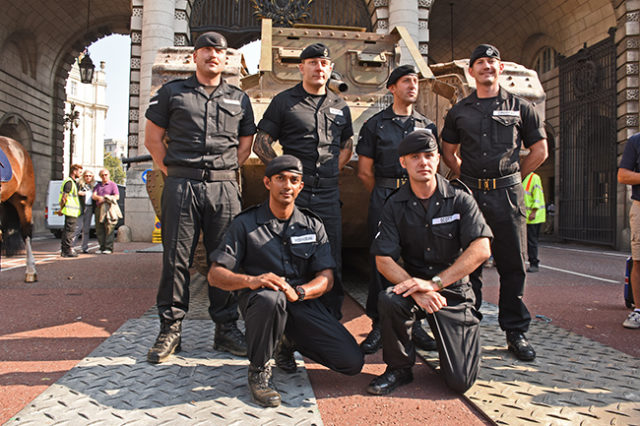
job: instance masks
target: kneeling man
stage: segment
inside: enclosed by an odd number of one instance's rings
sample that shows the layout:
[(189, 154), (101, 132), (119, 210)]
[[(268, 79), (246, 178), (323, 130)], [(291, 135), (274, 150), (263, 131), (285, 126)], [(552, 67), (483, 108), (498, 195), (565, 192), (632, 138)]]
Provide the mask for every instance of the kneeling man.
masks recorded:
[(267, 202), (248, 209), (238, 215), (229, 226), (221, 246), (209, 256), (212, 263), (208, 276), (209, 284), (225, 290), (238, 290), (239, 306), (245, 320), (249, 365), (248, 380), (252, 396), (258, 404), (269, 407), (279, 406), (282, 398), (271, 383), (271, 368), (269, 362), (275, 351), (276, 365), (288, 373), (296, 372), (294, 350), (335, 371), (352, 376), (360, 372), (364, 362), (363, 356), (354, 338), (317, 298), (331, 290), (333, 282), (333, 270), (336, 266), (324, 227), (320, 219), (310, 211), (295, 206), (295, 200), (304, 185), (302, 178), (303, 169), (301, 161), (289, 154), (274, 159), (267, 165), (263, 181), (270, 194)]
[[(441, 371), (447, 384), (456, 391), (464, 392), (473, 384), (477, 376), (480, 358), (479, 324), (481, 316), (474, 306), (474, 295), (467, 276), (490, 256), (490, 240), (492, 234), (473, 198), (467, 190), (455, 187), (437, 173), (440, 158), (435, 137), (425, 130), (417, 130), (405, 137), (398, 147), (401, 165), (408, 171), (409, 182), (391, 194), (384, 205), (378, 231), (371, 248), (379, 272), (394, 285), (380, 292), (378, 305), (383, 343), (383, 358), (387, 366), (385, 373), (373, 380), (367, 389), (370, 394), (384, 395), (413, 380), (412, 367), (415, 361), (415, 348), (411, 338), (412, 324), (426, 316), (437, 342)], [(398, 261), (401, 257), (404, 263), (401, 267)]]

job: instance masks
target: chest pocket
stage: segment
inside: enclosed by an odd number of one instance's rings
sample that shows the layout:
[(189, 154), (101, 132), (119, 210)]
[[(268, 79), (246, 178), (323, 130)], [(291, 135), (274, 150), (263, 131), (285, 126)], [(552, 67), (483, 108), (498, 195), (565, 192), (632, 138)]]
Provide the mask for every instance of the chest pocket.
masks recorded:
[(242, 108), (240, 104), (233, 104), (222, 101), (218, 104), (219, 117), (219, 128), (225, 132), (234, 135), (238, 133), (239, 125), (240, 121), (242, 117)]
[(327, 135), (330, 143), (335, 141), (337, 149), (339, 149), (339, 145), (342, 133), (347, 123), (347, 119), (343, 116), (326, 113), (326, 123)]
[(448, 223), (432, 225), (431, 228), (434, 238), (435, 251), (435, 256), (440, 260), (449, 262), (453, 260), (458, 254), (460, 250), (459, 235), (459, 219)]
[(302, 243), (296, 244), (290, 243), (289, 245), (291, 254), (292, 254), (291, 260), (296, 273), (299, 277), (306, 276), (307, 271), (309, 264), (309, 259), (316, 253), (317, 247), (317, 243), (313, 242), (314, 243)]

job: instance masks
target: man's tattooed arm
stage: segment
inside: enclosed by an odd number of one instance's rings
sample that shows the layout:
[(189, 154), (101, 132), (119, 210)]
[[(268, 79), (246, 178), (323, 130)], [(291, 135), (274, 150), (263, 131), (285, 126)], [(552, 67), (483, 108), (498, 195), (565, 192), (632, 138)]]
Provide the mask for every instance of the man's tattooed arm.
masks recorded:
[(272, 146), (275, 140), (267, 133), (261, 130), (259, 130), (255, 138), (253, 146), (253, 151), (260, 159), (265, 165), (269, 163), (272, 159), (274, 159), (277, 155)]
[(353, 153), (353, 137), (352, 137), (345, 141), (340, 151), (339, 158), (339, 170), (342, 170), (347, 163), (349, 162), (352, 157)]

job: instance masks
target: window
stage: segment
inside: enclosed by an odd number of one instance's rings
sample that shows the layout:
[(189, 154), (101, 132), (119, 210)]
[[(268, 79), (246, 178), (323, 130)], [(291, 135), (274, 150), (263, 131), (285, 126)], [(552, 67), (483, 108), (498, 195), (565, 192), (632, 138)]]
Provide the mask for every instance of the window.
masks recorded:
[(533, 65), (533, 69), (540, 75), (550, 71), (557, 66), (556, 61), (557, 53), (555, 49), (549, 46), (545, 46), (539, 51), (534, 60)]

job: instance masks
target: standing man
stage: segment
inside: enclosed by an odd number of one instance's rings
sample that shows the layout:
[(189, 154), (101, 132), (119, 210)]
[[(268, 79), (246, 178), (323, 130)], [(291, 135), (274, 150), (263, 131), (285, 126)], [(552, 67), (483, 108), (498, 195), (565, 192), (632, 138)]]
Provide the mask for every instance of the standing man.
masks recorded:
[(117, 218), (106, 215), (112, 207), (119, 199), (119, 190), (116, 183), (111, 180), (109, 170), (105, 169), (100, 169), (99, 174), (101, 181), (97, 183), (91, 196), (95, 202), (95, 220), (96, 236), (99, 244), (99, 248), (96, 254), (112, 254), (114, 249), (114, 235)]
[[(226, 60), (227, 40), (217, 32), (206, 32), (195, 41), (193, 57), (197, 72), (188, 79), (172, 81), (162, 86), (151, 100), (146, 115), (145, 145), (162, 172), (167, 175), (162, 198), (162, 212), (163, 268), (157, 298), (157, 304), (161, 321), (161, 332), (146, 358), (152, 363), (161, 363), (174, 352), (180, 350), (182, 321), (188, 309), (190, 276), (189, 268), (201, 228), (206, 252), (211, 253), (219, 244), (230, 221), (241, 209), (237, 177), (239, 168), (249, 156), (255, 130), (254, 115), (248, 96), (237, 87), (227, 84), (222, 78)], [(209, 287), (209, 313), (215, 324), (214, 349), (242, 356), (246, 356), (246, 341), (236, 325), (238, 315), (236, 298), (229, 292)], [(168, 141), (167, 146), (162, 142), (166, 134)]]
[(538, 244), (539, 236), (542, 225), (546, 220), (546, 212), (544, 194), (540, 177), (537, 173), (532, 172), (524, 179), (523, 184), (525, 190), (524, 197), (526, 210), (527, 242), (527, 252), (530, 266), (527, 268), (527, 272), (535, 273), (539, 271)]
[(276, 351), (276, 365), (288, 373), (296, 372), (294, 348), (307, 357), (335, 371), (349, 375), (359, 374), (364, 363), (363, 356), (354, 338), (317, 298), (331, 289), (335, 264), (324, 228), (319, 218), (309, 210), (297, 208), (294, 201), (304, 186), (302, 179), (303, 167), (299, 159), (289, 155), (283, 155), (271, 161), (266, 168), (263, 182), (269, 193), (269, 201), (246, 210), (236, 217), (230, 226), (221, 245), (211, 256), (213, 263), (208, 276), (210, 284), (239, 293), (239, 304), (245, 320), (249, 359), (248, 382), (253, 399), (262, 406), (278, 406), (282, 398), (270, 382), (271, 372), (269, 361)]
[[(402, 65), (394, 70), (390, 75), (386, 86), (393, 96), (393, 104), (384, 110), (379, 112), (366, 121), (360, 132), (356, 151), (358, 155), (358, 176), (370, 194), (368, 217), (368, 231), (372, 241), (376, 233), (384, 201), (394, 190), (406, 182), (407, 178), (406, 170), (400, 165), (397, 148), (403, 138), (416, 129), (426, 129), (437, 138), (437, 129), (434, 123), (413, 108), (419, 93), (419, 79), (417, 69), (412, 65)], [(378, 309), (378, 294), (392, 284), (376, 271), (375, 256), (370, 256), (371, 268), (366, 312), (373, 322), (372, 329), (360, 346), (365, 354), (375, 353), (382, 345)], [(436, 350), (436, 344), (416, 320), (412, 333), (412, 338), (417, 347), (426, 350)]]
[(339, 172), (351, 158), (353, 146), (353, 132), (350, 111), (345, 101), (326, 87), (333, 70), (328, 48), (324, 44), (316, 43), (308, 46), (301, 52), (299, 69), (302, 76), (302, 82), (295, 86), (276, 95), (271, 102), (258, 126), (254, 152), (266, 165), (277, 155), (272, 147), (274, 141), (279, 140), (285, 154), (292, 154), (301, 160), (304, 168), (304, 188), (296, 201), (297, 206), (310, 209), (323, 220), (336, 264), (333, 289), (323, 297), (323, 301), (336, 317), (341, 319), (341, 307), (344, 296), (342, 284), (341, 264), (342, 234), (341, 203), (339, 197), (338, 178)]
[[(543, 122), (530, 103), (508, 92), (500, 87), (498, 79), (504, 68), (498, 50), (491, 45), (483, 44), (474, 49), (469, 60), (469, 73), (476, 83), (476, 91), (453, 106), (446, 116), (442, 136), (443, 159), (454, 175), (459, 177), (470, 188), (494, 235), (492, 251), (500, 278), (499, 313), (499, 322), (501, 329), (505, 330), (508, 347), (521, 360), (529, 361), (535, 359), (535, 351), (524, 335), (528, 329), (531, 317), (522, 299), (526, 275), (524, 254), (526, 233), (524, 200), (521, 178), (533, 171), (547, 158), (547, 143)], [(471, 275), (478, 310), (481, 303), (481, 267)], [(520, 162), (520, 150), (523, 145), (530, 153)]]
[(618, 172), (618, 182), (621, 184), (632, 185), (632, 191), (631, 195), (632, 203), (629, 215), (630, 221), (631, 243), (631, 252), (633, 263), (630, 276), (631, 286), (635, 308), (628, 316), (623, 323), (623, 327), (633, 329), (640, 329), (640, 133), (634, 135), (627, 141), (620, 164)]
[[(377, 234), (372, 246), (378, 269), (393, 285), (379, 296), (379, 310), (383, 344), (383, 357), (387, 367), (385, 373), (373, 380), (367, 390), (371, 394), (386, 395), (401, 385), (411, 382), (413, 378), (411, 369), (415, 361), (415, 349), (411, 337), (412, 324), (426, 316), (436, 338), (440, 361), (441, 372), (447, 384), (457, 392), (465, 392), (476, 380), (480, 359), (480, 344), (479, 325), (481, 316), (474, 305), (474, 295), (467, 276), (489, 257), (491, 232), (468, 189), (456, 188), (437, 173), (440, 158), (436, 139), (430, 131), (418, 130), (405, 137), (398, 148), (401, 163), (409, 175), (409, 182), (393, 193), (384, 205)], [(400, 257), (403, 261), (403, 267), (398, 262)]]
[(70, 175), (63, 181), (59, 197), (59, 205), (60, 207), (59, 214), (65, 216), (64, 226), (61, 238), (61, 257), (78, 257), (77, 252), (72, 248), (75, 232), (77, 220), (81, 213), (80, 207), (80, 203), (78, 195), (78, 187), (76, 182), (82, 173), (82, 166), (78, 164), (72, 164), (70, 170)]

